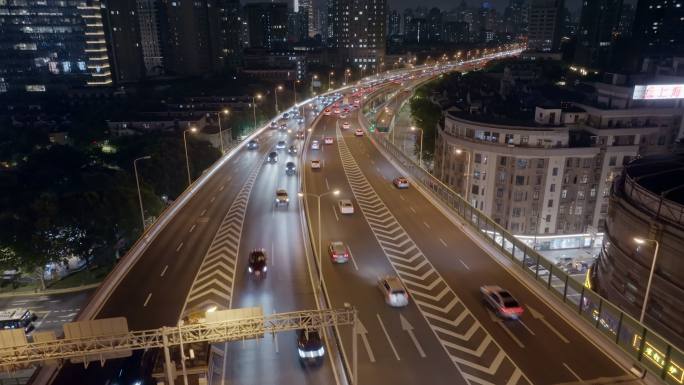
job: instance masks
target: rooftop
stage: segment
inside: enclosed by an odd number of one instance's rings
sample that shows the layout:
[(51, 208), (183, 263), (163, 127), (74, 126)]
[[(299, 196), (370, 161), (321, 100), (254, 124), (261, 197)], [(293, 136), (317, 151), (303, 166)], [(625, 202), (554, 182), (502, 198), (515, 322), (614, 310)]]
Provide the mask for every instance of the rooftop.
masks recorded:
[(666, 199), (680, 204), (684, 204), (684, 153), (650, 156), (633, 160), (625, 168), (626, 174), (632, 178), (641, 186), (647, 189), (653, 193), (661, 196)]

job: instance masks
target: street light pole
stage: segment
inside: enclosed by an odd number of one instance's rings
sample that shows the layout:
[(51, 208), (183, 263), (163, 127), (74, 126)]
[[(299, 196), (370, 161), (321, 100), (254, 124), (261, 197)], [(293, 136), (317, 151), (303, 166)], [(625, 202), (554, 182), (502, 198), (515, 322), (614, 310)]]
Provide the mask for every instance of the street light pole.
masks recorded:
[(184, 148), (185, 152), (186, 164), (187, 173), (188, 181), (188, 186), (190, 186), (192, 182), (191, 177), (189, 165), (189, 159), (188, 155), (187, 144), (186, 134), (189, 130), (191, 133), (195, 133), (197, 129), (194, 127), (189, 127), (189, 128), (183, 131)]
[(254, 95), (256, 96), (252, 96), (253, 115), (254, 127), (255, 132), (257, 127), (256, 114), (256, 104), (255, 100), (261, 98), (261, 95), (259, 94)]
[(322, 251), (322, 244), (321, 221), (321, 198), (327, 195), (332, 194), (336, 196), (339, 195), (339, 190), (331, 190), (321, 194), (306, 193), (304, 192), (299, 192), (298, 195), (301, 198), (306, 195), (314, 197), (317, 199), (317, 221), (318, 219), (317, 228), (317, 233), (318, 243), (316, 254), (317, 252), (317, 260), (319, 271), (319, 281), (322, 287), (323, 282)]
[(140, 212), (141, 210), (142, 228), (142, 229), (144, 233), (145, 225), (145, 219), (142, 199), (141, 197), (141, 193), (137, 168), (137, 162), (140, 160), (146, 160), (151, 158), (151, 156), (145, 156), (137, 158), (133, 161), (134, 166), (134, 170), (136, 181), (137, 191), (139, 200)]
[(277, 95), (278, 91), (283, 89), (284, 88), (280, 85), (274, 88), (275, 106), (275, 111), (277, 115), (279, 112)]
[(335, 73), (331, 71), (329, 74), (328, 79), (328, 91), (332, 90), (332, 87), (331, 78), (334, 74)]
[(221, 112), (222, 112), (227, 115), (229, 112), (229, 110), (225, 109), (222, 111), (217, 111), (217, 115), (219, 127), (219, 133), (221, 148), (222, 155), (226, 154), (225, 153), (224, 148), (224, 142), (222, 136), (221, 114)]
[[(422, 128), (419, 128), (420, 132), (420, 136), (419, 155), (419, 167), (423, 168), (422, 167), (422, 163), (423, 143), (423, 136), (424, 132)], [(415, 126), (411, 126), (411, 130), (414, 131), (417, 129)]]
[(297, 102), (297, 95), (296, 84), (298, 81), (295, 75), (295, 78), (293, 80), (293, 87), (294, 103), (296, 106)]
[(634, 238), (634, 241), (638, 244), (644, 244), (648, 242), (652, 242), (655, 243), (655, 248), (652, 262), (648, 280), (641, 311), (639, 322), (643, 325), (649, 297), (650, 290), (655, 269), (656, 265), (659, 247), (659, 243), (656, 239), (652, 239)]

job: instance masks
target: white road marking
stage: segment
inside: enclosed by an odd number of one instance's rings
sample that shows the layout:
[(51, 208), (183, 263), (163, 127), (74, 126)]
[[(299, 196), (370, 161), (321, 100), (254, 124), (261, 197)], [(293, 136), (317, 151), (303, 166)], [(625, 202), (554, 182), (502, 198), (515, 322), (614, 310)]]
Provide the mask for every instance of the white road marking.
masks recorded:
[[(279, 347), (278, 342), (277, 333), (273, 333), (274, 342), (275, 352), (278, 353), (279, 353)], [(275, 308), (273, 311), (273, 314), (276, 314)]]
[(400, 314), (400, 319), (402, 330), (406, 331), (414, 344), (419, 353), (422, 358), (427, 357), (423, 349), (415, 335), (413, 331), (413, 327), (405, 317)]
[(429, 230), (431, 228), (429, 224), (428, 223), (424, 221), (423, 224), (424, 222), (425, 228), (426, 226)]
[(149, 293), (143, 305), (143, 307), (146, 307), (152, 295), (153, 294)]
[(406, 200), (400, 193), (399, 198), (404, 201)]
[(553, 332), (565, 343), (569, 343), (569, 340), (561, 333), (549, 323), (541, 313), (537, 311), (533, 308), (528, 305), (527, 307), (529, 311), (533, 318), (540, 320), (543, 324)]
[(339, 217), (337, 213), (337, 211), (335, 207), (335, 205), (332, 205), (333, 212), (337, 221), (339, 221)]
[(417, 211), (411, 206), (409, 206), (409, 208), (413, 213), (417, 213)]
[(380, 169), (378, 168), (380, 167), (375, 167), (376, 171), (379, 173), (381, 173)]
[(206, 214), (207, 210), (208, 209), (204, 209), (200, 214), (200, 216), (204, 216)]
[(190, 229), (189, 232), (190, 233), (192, 233), (194, 230), (196, 226), (196, 224), (193, 224)]
[(160, 275), (160, 277), (163, 277), (168, 268), (168, 265), (166, 265), (162, 271)]
[(357, 328), (356, 332), (361, 338), (365, 348), (369, 357), (370, 362), (373, 363), (375, 362), (375, 358), (372, 350), (369, 343), (367, 336), (368, 331), (367, 330), (363, 325), (361, 321), (357, 319)]
[(563, 362), (563, 366), (565, 366), (565, 367), (578, 381), (583, 382), (583, 381), (579, 375), (577, 375), (577, 373), (570, 368), (567, 364)]
[(330, 190), (329, 183), (327, 177), (325, 179), (326, 189), (329, 190)]
[(274, 244), (272, 241), (271, 254), (271, 265), (274, 266), (274, 259), (275, 261), (274, 255), (275, 257), (274, 250)]
[(396, 358), (399, 362), (400, 358), (396, 349), (381, 319), (380, 315), (376, 313), (376, 316), (386, 338)]
[(210, 201), (212, 204), (215, 200), (215, 196), (211, 196), (213, 197), (210, 199)]
[(488, 312), (492, 321), (499, 325), (509, 336), (519, 347), (524, 349), (525, 345), (508, 329), (503, 321), (490, 311), (488, 309)]
[(225, 185), (221, 185), (219, 189), (219, 191), (223, 191), (223, 190), (225, 187)]
[(459, 260), (464, 267), (468, 270), (470, 270), (469, 266), (461, 259), (459, 259)]
[(177, 246), (176, 251), (177, 252), (179, 252), (183, 245), (183, 242), (182, 242)]
[(439, 238), (439, 240), (443, 245), (445, 247), (449, 246), (447, 244), (443, 239)]
[(520, 319), (518, 320), (521, 325), (532, 335), (534, 336), (536, 334)]
[(359, 269), (350, 248), (348, 246), (348, 250), (354, 267), (357, 272)]

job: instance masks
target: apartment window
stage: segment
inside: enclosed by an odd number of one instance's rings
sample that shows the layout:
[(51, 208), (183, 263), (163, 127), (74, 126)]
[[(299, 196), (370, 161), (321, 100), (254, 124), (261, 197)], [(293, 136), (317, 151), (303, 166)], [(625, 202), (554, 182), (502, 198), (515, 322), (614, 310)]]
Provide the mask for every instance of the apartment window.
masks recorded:
[(586, 175), (582, 175), (580, 179), (580, 183), (584, 184), (588, 183), (588, 175), (584, 174)]
[(506, 173), (502, 171), (498, 172), (498, 182), (501, 183), (505, 183), (506, 179)]
[(517, 159), (517, 168), (522, 169), (523, 169), (527, 168), (528, 164), (528, 160), (526, 159)]
[(473, 185), (471, 189), (471, 191), (473, 195), (477, 195), (479, 192), (479, 186), (477, 185)]
[(567, 158), (566, 161), (566, 167), (572, 167), (572, 158)]
[(481, 179), (480, 178), (480, 171), (476, 170), (473, 173), (473, 178), (477, 180)]
[(519, 228), (520, 229), (519, 223), (511, 223), (511, 232), (519, 232)]
[(486, 173), (487, 175), (486, 171), (482, 171), (481, 174), (481, 178), (482, 180), (486, 180)]
[(522, 213), (522, 208), (516, 208), (518, 207), (514, 208), (513, 208), (512, 212), (512, 216), (518, 218), (516, 217), (520, 217)]
[(526, 145), (528, 144), (529, 140), (529, 136), (521, 136), (520, 141), (521, 144)]
[(600, 213), (603, 214), (607, 213), (608, 204), (602, 204), (600, 208)]
[(537, 168), (544, 168), (545, 162), (543, 158), (539, 158), (541, 159), (537, 159)]
[(584, 159), (583, 160), (583, 168), (591, 168), (592, 158), (586, 158)]
[(518, 185), (524, 185), (525, 183), (525, 177), (523, 176), (516, 176), (515, 179), (515, 184)]
[(508, 144), (513, 144), (514, 142), (514, 135), (512, 134), (505, 134), (505, 143)]
[(533, 193), (533, 200), (538, 200), (539, 198), (539, 190), (534, 190)]
[(577, 200), (584, 200), (585, 198), (585, 193), (584, 189), (579, 189), (577, 192)]
[(550, 192), (555, 192), (555, 184), (551, 184), (550, 187)]
[(544, 232), (546, 234), (550, 233), (549, 232), (549, 228), (547, 227), (545, 227)]
[(507, 161), (507, 157), (503, 156), (501, 157), (500, 158), (500, 165), (502, 166), (506, 166)]
[(541, 175), (537, 175), (535, 179), (535, 185), (541, 185), (542, 181), (542, 177)]
[(474, 156), (474, 163), (480, 164), (482, 159), (482, 155), (478, 153), (477, 152)]
[(496, 197), (501, 198), (503, 197), (503, 190), (502, 188), (498, 188), (496, 192)]
[(596, 186), (594, 185), (590, 190), (590, 198), (595, 198), (596, 196)]
[(547, 207), (551, 208), (552, 206), (553, 208), (553, 200), (551, 199), (552, 200), (548, 200), (547, 205)]
[(583, 210), (582, 211), (583, 207), (584, 206), (579, 205), (575, 207), (575, 215), (581, 215)]
[(602, 197), (608, 197), (610, 193), (610, 192), (609, 188), (604, 188), (602, 193)]
[(551, 222), (551, 217), (553, 216), (549, 215), (546, 215), (545, 221), (548, 223)]
[(609, 166), (615, 166), (617, 162), (617, 156), (611, 156), (609, 159)]
[(514, 201), (522, 201), (523, 199), (523, 192), (521, 191), (515, 191), (514, 194)]
[(565, 214), (565, 207), (564, 205), (560, 205), (558, 210), (558, 214)]
[(567, 189), (562, 189), (561, 194), (561, 198), (563, 199), (567, 198), (567, 193), (568, 193)]
[(558, 171), (559, 171), (557, 167), (554, 167), (552, 170), (552, 175), (554, 176), (558, 176)]

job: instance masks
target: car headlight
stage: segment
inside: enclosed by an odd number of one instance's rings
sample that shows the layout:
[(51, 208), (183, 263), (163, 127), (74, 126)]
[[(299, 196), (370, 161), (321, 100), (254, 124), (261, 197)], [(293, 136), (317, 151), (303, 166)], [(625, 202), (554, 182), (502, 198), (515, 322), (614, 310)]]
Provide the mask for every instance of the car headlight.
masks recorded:
[(275, 202), (278, 203), (279, 201), (278, 197), (277, 199), (276, 197)]
[(253, 271), (252, 267), (248, 267), (248, 272), (250, 273), (254, 272)]
[(267, 266), (264, 266), (263, 268), (263, 272), (267, 272)]
[(288, 198), (284, 200), (287, 202), (289, 202), (289, 198)]

